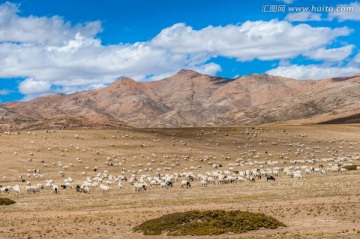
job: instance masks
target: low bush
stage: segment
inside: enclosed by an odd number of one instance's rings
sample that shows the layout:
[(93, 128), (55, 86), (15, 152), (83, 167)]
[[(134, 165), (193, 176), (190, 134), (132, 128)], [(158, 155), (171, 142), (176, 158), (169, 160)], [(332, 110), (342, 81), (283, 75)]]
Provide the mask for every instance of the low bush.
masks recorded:
[(350, 166), (346, 166), (342, 167), (350, 171), (355, 170), (357, 170), (357, 166), (360, 166), (358, 165), (348, 165)]
[(171, 236), (180, 236), (191, 235), (195, 236), (206, 235), (217, 235), (230, 232), (235, 233), (241, 233), (262, 228), (275, 229), (280, 226), (284, 226), (286, 225), (269, 216), (259, 213), (255, 213), (239, 211), (209, 210), (211, 211), (193, 211), (172, 213), (155, 219), (148, 220), (133, 229), (135, 232), (141, 232), (145, 235), (159, 235), (165, 233)]
[(0, 198), (0, 205), (11, 205), (16, 203), (16, 202), (8, 198)]

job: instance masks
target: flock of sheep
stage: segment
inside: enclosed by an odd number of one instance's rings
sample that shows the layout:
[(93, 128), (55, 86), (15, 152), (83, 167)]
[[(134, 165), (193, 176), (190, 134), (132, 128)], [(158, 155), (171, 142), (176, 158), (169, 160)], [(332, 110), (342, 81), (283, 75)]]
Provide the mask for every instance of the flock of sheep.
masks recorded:
[[(293, 158), (302, 154), (307, 155), (308, 159), (292, 159), (289, 151), (279, 154), (279, 158), (287, 163), (266, 158), (263, 162), (259, 160), (260, 153), (251, 146), (250, 141), (244, 145), (245, 150), (239, 153), (239, 158), (233, 160), (226, 154), (219, 160), (213, 156), (204, 155), (200, 158), (196, 159), (187, 155), (176, 156), (172, 163), (168, 163), (170, 156), (162, 154), (161, 167), (154, 169), (153, 165), (159, 157), (153, 152), (147, 158), (142, 152), (138, 156), (149, 162), (145, 164), (131, 165), (132, 169), (125, 168), (124, 164), (128, 161), (124, 157), (119, 159), (115, 156), (104, 156), (106, 169), (100, 171), (99, 167), (86, 165), (78, 156), (73, 163), (65, 164), (60, 161), (49, 164), (42, 161), (42, 169), (28, 169), (24, 172), (19, 172), (19, 175), (11, 175), (12, 180), (8, 180), (7, 176), (3, 176), (0, 188), (0, 195), (11, 193), (19, 195), (23, 192), (33, 194), (48, 190), (58, 195), (62, 190), (75, 190), (76, 192), (88, 194), (95, 191), (99, 191), (104, 194), (116, 189), (120, 190), (126, 187), (132, 187), (134, 192), (146, 191), (152, 188), (160, 188), (169, 189), (175, 187), (186, 189), (191, 188), (195, 185), (202, 187), (209, 187), (213, 185), (226, 185), (246, 182), (251, 183), (270, 181), (276, 181), (278, 177), (285, 177), (303, 181), (305, 175), (314, 174), (342, 173), (348, 171), (342, 166), (347, 166), (359, 164), (360, 158), (357, 154), (351, 155), (345, 155), (341, 145), (339, 148), (326, 148), (331, 157), (316, 159), (314, 155), (319, 147), (307, 147), (302, 143), (282, 142), (285, 146), (296, 148)], [(76, 174), (76, 181), (66, 173), (75, 164), (80, 165), (85, 170)], [(181, 167), (182, 162), (197, 162), (196, 166), (185, 167), (179, 172), (174, 172)], [(248, 140), (265, 130), (261, 129), (257, 132), (246, 129)], [(58, 168), (58, 176), (50, 177), (47, 171), (50, 168)], [(60, 149), (60, 156), (65, 158), (65, 153), (70, 149)], [(207, 134), (202, 131), (198, 134), (199, 138)], [(357, 143), (348, 143), (352, 149)], [(271, 153), (266, 153), (268, 158), (272, 157)], [(74, 138), (78, 141), (79, 137), (77, 133)], [(183, 146), (187, 145), (183, 141), (179, 141)], [(299, 135), (300, 139), (308, 135)], [(172, 136), (172, 145), (176, 143)], [(280, 142), (272, 142), (273, 146)], [(202, 173), (194, 173), (194, 171), (202, 171)], [(5, 134), (13, 135), (12, 131)], [(101, 155), (101, 150), (95, 153)], [(32, 163), (32, 157), (27, 160)], [(142, 149), (147, 145), (141, 144)], [(33, 185), (32, 180), (38, 182)], [(137, 165), (140, 169), (134, 170)], [(355, 169), (360, 170), (360, 165)], [(49, 152), (54, 149), (48, 148)], [(31, 135), (35, 133), (27, 132)], [(30, 153), (31, 157), (35, 153)], [(34, 144), (33, 140), (29, 143)], [(77, 151), (81, 149), (76, 147)]]
[[(341, 164), (350, 164), (356, 161), (360, 161), (360, 157), (340, 157), (338, 158), (327, 158), (311, 161), (314, 165), (316, 161), (327, 162), (328, 167), (300, 166), (274, 167), (272, 168), (256, 168), (242, 171), (230, 170), (215, 170), (200, 174), (196, 174), (189, 172), (166, 174), (162, 175), (159, 173), (153, 176), (146, 174), (137, 175), (133, 173), (128, 179), (124, 174), (116, 175), (112, 175), (106, 170), (95, 175), (86, 177), (83, 181), (76, 184), (71, 177), (65, 178), (61, 184), (55, 184), (53, 179), (48, 179), (44, 180), (44, 184), (38, 183), (32, 186), (30, 181), (25, 182), (24, 191), (27, 193), (36, 193), (46, 189), (51, 189), (54, 193), (58, 193), (62, 190), (75, 190), (81, 193), (88, 193), (97, 189), (103, 193), (107, 193), (114, 188), (122, 189), (124, 186), (133, 187), (135, 192), (145, 191), (155, 187), (168, 189), (173, 187), (178, 184), (182, 188), (191, 188), (194, 183), (198, 181), (202, 188), (214, 184), (218, 184), (223, 185), (237, 183), (252, 182), (254, 183), (263, 179), (275, 181), (277, 177), (283, 176), (296, 179), (303, 179), (303, 175), (314, 173), (322, 174), (333, 173), (340, 173), (348, 171), (344, 168), (338, 166)], [(0, 194), (9, 193), (12, 191), (19, 196), (21, 192), (20, 186), (17, 184), (13, 186), (4, 186), (0, 185)], [(360, 170), (360, 166), (357, 166), (357, 170)], [(295, 164), (298, 162), (294, 161), (291, 163)], [(3, 178), (4, 182), (7, 179)]]

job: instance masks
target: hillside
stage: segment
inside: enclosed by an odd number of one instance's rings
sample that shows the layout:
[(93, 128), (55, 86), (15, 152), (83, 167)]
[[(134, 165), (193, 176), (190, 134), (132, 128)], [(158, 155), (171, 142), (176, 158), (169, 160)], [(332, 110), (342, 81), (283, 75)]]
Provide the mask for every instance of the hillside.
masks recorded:
[(79, 92), (67, 95), (59, 94), (41, 97), (28, 102), (12, 102), (0, 105), (0, 129), (65, 128), (73, 128), (82, 127), (87, 128), (127, 127), (176, 127), (199, 126), (248, 125), (283, 122), (300, 124), (307, 123), (360, 123), (360, 75), (350, 77), (327, 79), (317, 81), (311, 80), (297, 80), (274, 76), (257, 74), (240, 77), (236, 79), (230, 79), (205, 75), (189, 70), (181, 70), (177, 74), (159, 81), (149, 82), (137, 82), (129, 78), (122, 78), (101, 89)]

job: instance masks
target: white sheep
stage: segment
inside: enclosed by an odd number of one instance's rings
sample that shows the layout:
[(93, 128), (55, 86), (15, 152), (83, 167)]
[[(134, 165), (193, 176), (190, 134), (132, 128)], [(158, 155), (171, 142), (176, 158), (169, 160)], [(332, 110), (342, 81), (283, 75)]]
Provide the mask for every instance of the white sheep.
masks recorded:
[(245, 181), (245, 177), (239, 176), (238, 178), (237, 176), (236, 182), (244, 182)]
[(207, 177), (206, 180), (209, 184), (215, 184), (215, 179), (212, 177)]
[(39, 191), (39, 189), (35, 186), (26, 186), (25, 189), (27, 193), (34, 193)]
[(301, 173), (297, 172), (296, 171), (293, 175), (294, 178), (299, 179), (303, 179), (303, 177)]
[(90, 188), (87, 186), (82, 186), (82, 190), (84, 193), (88, 193), (89, 195), (90, 191)]
[(9, 193), (9, 192), (11, 188), (10, 186), (5, 186), (7, 187), (0, 187), (0, 193)]
[(190, 188), (191, 186), (190, 182), (187, 180), (182, 180), (181, 183), (181, 188)]
[(52, 186), (53, 180), (45, 180), (45, 188), (51, 188)]
[(205, 180), (201, 180), (201, 185), (202, 187), (206, 187), (208, 184), (209, 183)]
[(53, 184), (52, 187), (53, 192), (57, 194), (59, 193), (59, 187), (58, 186)]
[(124, 187), (121, 180), (118, 182), (118, 187), (121, 188), (123, 188)]
[(111, 189), (112, 188), (108, 186), (103, 184), (100, 184), (99, 189), (100, 187), (100, 189), (103, 194), (110, 191)]
[(39, 190), (44, 189), (44, 186), (42, 184), (38, 184), (36, 185), (37, 191), (41, 191)]
[(103, 182), (108, 185), (109, 186), (110, 186), (114, 183), (110, 180), (107, 180)]
[(21, 191), (20, 192), (20, 188), (19, 185), (16, 185), (12, 187), (13, 191), (18, 195), (19, 195)]
[(136, 192), (142, 191), (140, 190), (146, 191), (148, 187), (146, 183), (134, 183), (134, 187)]

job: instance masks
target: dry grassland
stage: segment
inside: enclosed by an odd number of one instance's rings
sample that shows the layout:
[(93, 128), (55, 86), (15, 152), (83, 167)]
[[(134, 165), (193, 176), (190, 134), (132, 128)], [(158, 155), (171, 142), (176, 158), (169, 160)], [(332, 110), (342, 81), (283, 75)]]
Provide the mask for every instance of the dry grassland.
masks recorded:
[[(65, 177), (73, 177), (74, 184), (81, 183), (87, 178), (80, 174), (89, 166), (88, 177), (97, 174), (91, 170), (98, 166), (98, 173), (108, 169), (110, 174), (121, 175), (122, 167), (129, 171), (124, 173), (128, 178), (136, 171), (152, 168), (152, 170), (140, 173), (154, 176), (159, 167), (161, 174), (192, 171), (195, 175), (215, 170), (209, 162), (224, 165), (218, 170), (228, 170), (228, 164), (235, 164), (237, 159), (250, 162), (278, 161), (278, 165), (263, 165), (262, 168), (297, 166), (289, 160), (351, 156), (357, 156), (360, 152), (360, 125), (321, 125), (319, 126), (280, 126), (256, 127), (157, 129), (81, 130), (48, 132), (44, 131), (22, 132), (18, 134), (0, 134), (0, 184), (4, 186), (19, 184), (22, 190), (21, 195), (17, 196), (13, 193), (0, 195), (15, 200), (16, 204), (9, 206), (0, 206), (0, 238), (147, 238), (167, 238), (167, 236), (146, 236), (133, 232), (132, 228), (144, 221), (167, 213), (197, 209), (214, 209), (241, 210), (264, 213), (284, 222), (287, 226), (275, 230), (265, 229), (238, 235), (205, 236), (200, 238), (360, 238), (360, 170), (345, 173), (305, 174), (303, 181), (280, 175), (275, 182), (262, 179), (254, 183), (248, 182), (202, 187), (199, 181), (194, 181), (190, 189), (180, 189), (180, 182), (175, 182), (174, 187), (169, 189), (159, 188), (151, 188), (145, 192), (135, 192), (132, 186), (127, 182), (122, 190), (113, 185), (109, 193), (103, 195), (98, 189), (93, 189), (90, 194), (78, 193), (74, 190), (61, 190), (58, 195), (47, 189), (35, 194), (29, 194), (24, 191), (25, 184), (18, 177), (22, 175), (35, 186), (38, 182), (44, 184), (44, 179), (54, 179), (56, 184), (61, 185), (65, 179), (59, 176), (59, 171), (64, 171)], [(39, 169), (44, 176), (41, 180), (27, 176), (27, 169)], [(260, 165), (234, 167), (238, 171), (260, 167)], [(59, 161), (63, 165), (74, 164), (66, 170), (58, 165)], [(111, 157), (113, 167), (106, 165), (107, 157)], [(259, 155), (254, 158), (249, 152), (255, 149)], [(212, 156), (211, 160), (201, 162), (204, 156)], [(299, 155), (295, 155), (297, 148), (304, 149)], [(179, 166), (172, 167), (177, 161)], [(77, 158), (83, 162), (78, 164)], [(319, 162), (311, 166), (319, 166)]]

